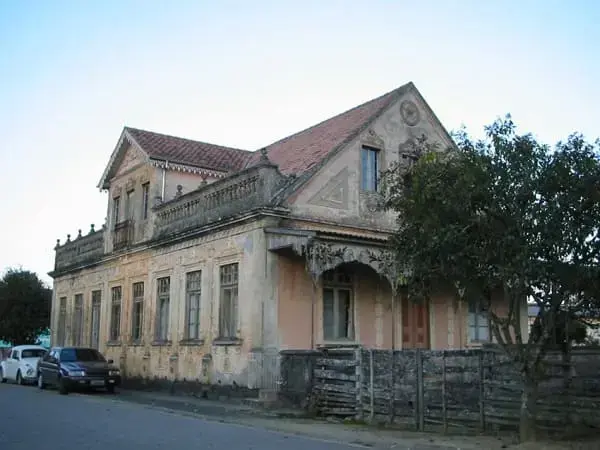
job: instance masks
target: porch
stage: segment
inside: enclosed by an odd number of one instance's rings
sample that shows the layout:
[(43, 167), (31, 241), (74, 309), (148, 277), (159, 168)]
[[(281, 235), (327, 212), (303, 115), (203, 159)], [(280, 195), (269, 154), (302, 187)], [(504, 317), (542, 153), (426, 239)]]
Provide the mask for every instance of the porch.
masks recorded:
[(436, 316), (447, 321), (447, 299), (435, 300), (429, 303), (417, 304), (408, 301), (394, 282), (397, 278), (385, 246), (385, 238), (377, 240), (288, 228), (266, 229), (268, 250), (277, 255), (277, 327), (278, 349), (283, 350), (362, 346), (378, 349), (413, 349), (446, 348), (448, 340), (447, 327), (431, 335)]

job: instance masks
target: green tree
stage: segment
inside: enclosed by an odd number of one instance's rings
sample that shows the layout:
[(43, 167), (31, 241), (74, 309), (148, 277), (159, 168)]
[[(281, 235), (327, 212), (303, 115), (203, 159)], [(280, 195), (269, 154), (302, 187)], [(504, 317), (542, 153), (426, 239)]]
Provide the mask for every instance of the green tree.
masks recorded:
[[(397, 230), (390, 240), (394, 264), (410, 298), (415, 301), (427, 299), (435, 292), (451, 292), (460, 301), (477, 303), (488, 315), (494, 340), (514, 362), (522, 378), (521, 440), (535, 440), (537, 385), (543, 374), (543, 359), (557, 339), (570, 343), (581, 336), (568, 338), (568, 329), (575, 329), (565, 317), (582, 317), (598, 306), (600, 272), (598, 262), (600, 243), (598, 228), (600, 221), (600, 166), (598, 152), (599, 143), (589, 144), (577, 133), (552, 148), (538, 142), (531, 134), (518, 135), (513, 121), (508, 116), (486, 127), (486, 139), (474, 140), (463, 130), (455, 134), (456, 147), (440, 150), (424, 137), (414, 142), (409, 152), (382, 175), (383, 207), (398, 213)], [(529, 339), (521, 333), (521, 305), (525, 299), (532, 299), (539, 307), (539, 318)], [(497, 315), (492, 307), (492, 298), (500, 294), (508, 304), (508, 316)]]
[(49, 327), (52, 291), (45, 286), (35, 273), (26, 270), (14, 269), (8, 269), (0, 281), (0, 339), (10, 342), (14, 345), (27, 344), (34, 344), (38, 335)]

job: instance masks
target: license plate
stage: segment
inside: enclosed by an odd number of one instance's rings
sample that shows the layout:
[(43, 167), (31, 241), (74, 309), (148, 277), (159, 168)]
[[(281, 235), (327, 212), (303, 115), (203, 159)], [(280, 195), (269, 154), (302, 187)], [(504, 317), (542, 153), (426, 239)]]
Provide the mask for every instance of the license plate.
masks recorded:
[(104, 386), (105, 384), (104, 380), (93, 380), (89, 383), (93, 386)]

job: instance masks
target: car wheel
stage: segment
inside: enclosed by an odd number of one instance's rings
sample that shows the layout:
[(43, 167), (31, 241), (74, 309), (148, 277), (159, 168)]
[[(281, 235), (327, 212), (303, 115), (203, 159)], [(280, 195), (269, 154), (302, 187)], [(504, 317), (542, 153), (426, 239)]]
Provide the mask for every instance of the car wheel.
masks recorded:
[(66, 384), (62, 378), (59, 381), (58, 386), (58, 390), (60, 395), (66, 395), (68, 394), (68, 390)]
[(19, 369), (16, 376), (16, 383), (19, 385), (24, 385), (22, 377), (21, 372)]
[(42, 373), (39, 373), (37, 383), (38, 388), (42, 390), (45, 389), (46, 386), (43, 380), (43, 376)]
[(0, 382), (2, 383), (6, 383), (7, 381), (7, 380), (4, 376), (3, 368), (1, 366), (0, 369)]
[(115, 392), (115, 386), (113, 385), (108, 385), (106, 388), (107, 392), (110, 394), (114, 394)]

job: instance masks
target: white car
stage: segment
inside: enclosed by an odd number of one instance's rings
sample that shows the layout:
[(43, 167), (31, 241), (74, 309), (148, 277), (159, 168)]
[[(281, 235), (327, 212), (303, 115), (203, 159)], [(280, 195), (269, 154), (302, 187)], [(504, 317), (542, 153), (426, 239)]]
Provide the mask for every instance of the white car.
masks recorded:
[(6, 360), (0, 362), (0, 379), (3, 384), (8, 380), (14, 381), (18, 384), (34, 383), (37, 379), (37, 368), (40, 358), (46, 354), (47, 350), (43, 347), (36, 345), (22, 345), (13, 347), (9, 356)]

